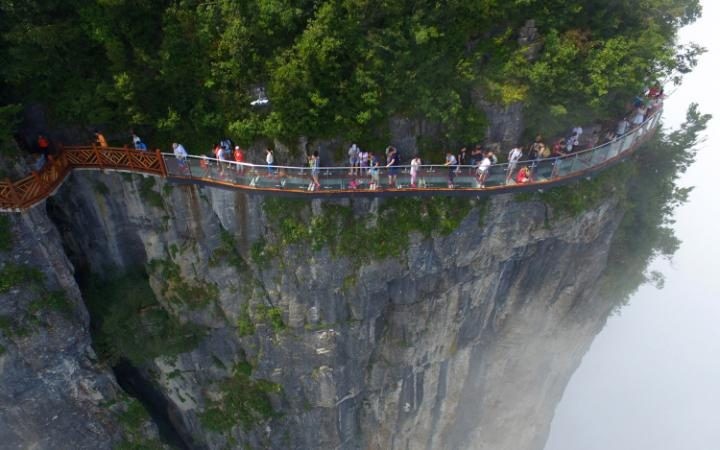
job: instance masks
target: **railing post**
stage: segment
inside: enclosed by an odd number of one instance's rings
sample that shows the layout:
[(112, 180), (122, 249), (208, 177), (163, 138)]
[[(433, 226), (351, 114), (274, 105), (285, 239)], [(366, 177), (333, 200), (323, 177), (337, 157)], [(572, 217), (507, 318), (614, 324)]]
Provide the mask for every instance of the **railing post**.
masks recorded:
[(69, 167), (70, 165), (66, 152), (62, 146), (60, 150), (55, 159), (59, 167), (63, 168), (64, 169)]
[(167, 178), (168, 174), (167, 169), (164, 158), (160, 150), (161, 149), (156, 149), (155, 152), (158, 159), (160, 171), (161, 175), (165, 178)]
[(125, 146), (124, 148), (128, 166), (131, 170), (135, 168), (134, 167), (132, 160), (131, 153), (129, 147)]
[(92, 146), (93, 150), (93, 151), (96, 157), (96, 160), (99, 165), (101, 169), (104, 168), (104, 165), (102, 161), (100, 153), (96, 144), (94, 142)]

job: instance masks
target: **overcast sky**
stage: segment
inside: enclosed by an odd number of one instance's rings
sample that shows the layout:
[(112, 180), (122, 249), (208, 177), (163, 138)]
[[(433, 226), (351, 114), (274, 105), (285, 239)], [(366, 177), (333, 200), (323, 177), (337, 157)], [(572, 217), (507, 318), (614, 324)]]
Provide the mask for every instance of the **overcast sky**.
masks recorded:
[(720, 217), (720, 95), (717, 89), (720, 79), (720, 0), (703, 0), (703, 19), (681, 31), (681, 40), (698, 42), (708, 49), (694, 73), (688, 76), (682, 87), (666, 102), (664, 117), (666, 126), (676, 128), (682, 121), (690, 102), (699, 102), (701, 111), (715, 116), (706, 133), (708, 140), (702, 145), (696, 164), (683, 176), (682, 185), (695, 187), (689, 202), (676, 212), (675, 232), (683, 242), (672, 261), (657, 261), (652, 268), (665, 274), (666, 282), (663, 291), (647, 286), (641, 288), (619, 315), (612, 317), (597, 338), (572, 379), (556, 412), (546, 450), (720, 450), (720, 229), (716, 222)]

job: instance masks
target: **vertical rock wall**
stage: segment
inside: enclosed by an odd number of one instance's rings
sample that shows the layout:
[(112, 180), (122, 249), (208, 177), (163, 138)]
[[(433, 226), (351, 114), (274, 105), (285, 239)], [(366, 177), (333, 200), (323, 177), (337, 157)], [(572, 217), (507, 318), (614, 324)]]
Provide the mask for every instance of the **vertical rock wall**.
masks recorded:
[(8, 216), (12, 238), (12, 249), (0, 253), (1, 286), (0, 293), (0, 447), (10, 449), (38, 448), (43, 449), (58, 449), (111, 448), (128, 436), (118, 418), (125, 408), (125, 399), (108, 368), (98, 364), (90, 344), (89, 318), (73, 276), (73, 269), (66, 256), (56, 228), (48, 219), (41, 206), (21, 215)]
[[(604, 268), (609, 242), (622, 215), (612, 200), (574, 220), (557, 218), (541, 204), (495, 197), (486, 215), (479, 207), (471, 211), (452, 234), (412, 235), (403, 256), (363, 262), (302, 244), (280, 247), (280, 253), (259, 260), (257, 242), (279, 240), (263, 211), (263, 198), (218, 189), (167, 185), (138, 176), (76, 172), (52, 202), (51, 214), (62, 230), (72, 258), (91, 270), (119, 272), (148, 263), (152, 286), (165, 309), (180, 320), (206, 328), (206, 336), (193, 351), (171, 358), (159, 358), (143, 369), (171, 403), (173, 420), (192, 446), (214, 448), (245, 443), (253, 447), (290, 448), (540, 448), (565, 383), (612, 306), (592, 302), (594, 287)], [(254, 416), (254, 421), (214, 431), (202, 417), (208, 409), (229, 397), (224, 387), (243, 363), (252, 366), (252, 379), (263, 380), (278, 388), (266, 389), (276, 414)], [(377, 218), (378, 201), (343, 201), (352, 208), (355, 219), (372, 224)], [(323, 202), (315, 201), (305, 210), (310, 225), (323, 214)]]

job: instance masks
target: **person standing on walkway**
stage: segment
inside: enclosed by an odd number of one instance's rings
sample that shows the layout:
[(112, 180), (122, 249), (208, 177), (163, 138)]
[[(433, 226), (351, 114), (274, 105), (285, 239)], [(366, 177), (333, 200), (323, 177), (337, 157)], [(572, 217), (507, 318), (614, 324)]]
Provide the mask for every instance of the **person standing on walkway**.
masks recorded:
[(398, 167), (398, 155), (397, 150), (392, 146), (389, 154), (388, 154), (386, 167), (388, 168), (388, 183), (390, 187), (396, 187)]
[(359, 155), (360, 164), (360, 168), (361, 174), (367, 174), (367, 170), (369, 166), (369, 153), (366, 151), (361, 149)]
[(44, 134), (39, 134), (37, 140), (37, 147), (39, 152), (42, 153), (45, 158), (47, 158), (49, 154), (49, 151), (50, 143), (48, 139)]
[(312, 182), (309, 190), (313, 191), (320, 188), (319, 175), (320, 160), (319, 153), (316, 149), (308, 159), (309, 165), (311, 169), (311, 174)]
[(621, 137), (626, 134), (630, 126), (630, 123), (626, 117), (625, 117), (621, 119), (617, 125), (615, 133), (617, 137)]
[(216, 148), (216, 157), (218, 161), (219, 173), (220, 176), (224, 177), (225, 175), (224, 168), (224, 164), (222, 164), (227, 162), (227, 159), (225, 150), (222, 146), (218, 145)]
[(350, 147), (348, 151), (348, 160), (350, 167), (349, 175), (356, 175), (359, 171), (359, 157), (360, 149), (354, 142)]
[(410, 188), (417, 188), (417, 179), (419, 170), (422, 163), (420, 157), (416, 154), (411, 161), (410, 176), (411, 174)]
[(134, 130), (132, 130), (131, 133), (134, 148), (137, 150), (145, 151), (147, 150), (147, 146), (143, 143), (142, 139), (138, 136)]
[(517, 165), (518, 161), (522, 158), (523, 154), (522, 149), (518, 146), (513, 148), (510, 152), (508, 156), (508, 166), (507, 179), (510, 179)]
[(102, 134), (97, 130), (96, 129), (94, 133), (95, 135), (95, 144), (103, 148), (107, 148), (108, 144), (106, 139), (103, 134)]
[(210, 161), (207, 155), (203, 154), (199, 162), (199, 164), (202, 170), (202, 176), (207, 179), (210, 175)]
[(173, 143), (172, 146), (174, 154), (178, 163), (179, 169), (180, 167), (181, 172), (189, 173), (190, 169), (187, 163), (188, 154), (183, 145), (177, 143)]
[(448, 172), (448, 188), (454, 188), (454, 181), (457, 168), (457, 160), (455, 156), (450, 151), (446, 151), (446, 161), (444, 165), (448, 167), (449, 171)]
[(236, 172), (240, 173), (242, 176), (244, 172), (244, 153), (240, 146), (235, 146), (234, 152), (233, 156), (236, 163)]
[(489, 169), (492, 163), (490, 152), (486, 152), (482, 159), (479, 163), (477, 169), (477, 180), (480, 188), (485, 188), (484, 184), (488, 174)]
[(274, 157), (273, 150), (267, 146), (266, 151), (266, 161), (268, 173), (268, 175), (272, 175), (274, 172), (273, 166), (274, 164)]
[(469, 163), (468, 162), (467, 148), (466, 147), (462, 147), (459, 151), (458, 155), (457, 156), (457, 160), (459, 167), (458, 173), (462, 170), (462, 166), (464, 166)]

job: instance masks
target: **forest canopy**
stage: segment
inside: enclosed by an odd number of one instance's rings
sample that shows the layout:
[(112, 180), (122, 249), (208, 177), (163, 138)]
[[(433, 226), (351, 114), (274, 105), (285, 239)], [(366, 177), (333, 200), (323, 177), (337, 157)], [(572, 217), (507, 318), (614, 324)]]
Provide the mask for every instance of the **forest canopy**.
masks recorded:
[[(125, 130), (135, 126), (157, 141), (181, 140), (191, 147), (208, 144), (219, 136), (228, 135), (245, 146), (261, 136), (292, 142), (302, 135), (311, 139), (338, 136), (373, 144), (386, 140), (388, 117), (399, 116), (427, 120), (440, 125), (444, 145), (482, 140), (487, 123), (477, 104), (478, 95), (497, 104), (524, 103), (528, 129), (541, 129), (616, 115), (625, 102), (651, 81), (689, 70), (701, 48), (676, 45), (676, 29), (699, 18), (699, 0), (382, 0), (157, 0), (0, 0), (2, 130), (9, 127), (19, 106), (35, 103), (47, 105), (55, 121)], [(533, 19), (538, 35), (531, 43), (518, 38), (527, 21)], [(259, 87), (265, 88), (271, 106), (258, 108), (250, 105)]]

